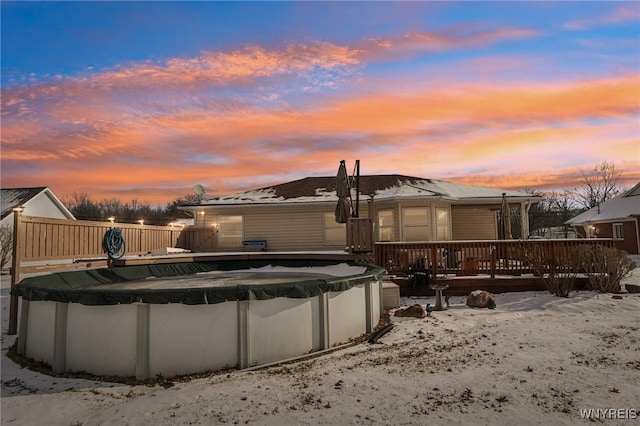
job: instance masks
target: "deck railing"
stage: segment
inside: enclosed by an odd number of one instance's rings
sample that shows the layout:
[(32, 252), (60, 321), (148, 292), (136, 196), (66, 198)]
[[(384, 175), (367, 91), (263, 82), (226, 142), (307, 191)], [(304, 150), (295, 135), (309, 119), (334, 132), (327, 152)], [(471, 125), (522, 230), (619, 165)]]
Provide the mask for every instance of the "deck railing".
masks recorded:
[(372, 219), (366, 218), (349, 218), (347, 222), (347, 244), (349, 253), (370, 253), (374, 251), (373, 228), (373, 224)]
[(574, 248), (581, 246), (602, 245), (608, 247), (614, 247), (614, 239), (599, 238), (595, 239), (518, 240), (453, 241), (413, 242), (379, 242), (375, 244), (375, 263), (386, 268), (391, 274), (406, 274), (418, 271), (428, 271), (432, 277), (441, 274), (468, 275), (487, 274), (492, 275), (515, 275), (543, 271), (547, 265), (532, 265), (534, 257), (545, 259), (554, 259), (557, 264), (575, 264), (570, 261), (575, 254)]

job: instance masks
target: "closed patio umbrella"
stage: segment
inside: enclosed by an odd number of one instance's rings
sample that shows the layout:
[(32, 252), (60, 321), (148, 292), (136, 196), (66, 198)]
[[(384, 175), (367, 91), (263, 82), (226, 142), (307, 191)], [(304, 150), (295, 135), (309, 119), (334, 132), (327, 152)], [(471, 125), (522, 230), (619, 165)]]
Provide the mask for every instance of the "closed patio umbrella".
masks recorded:
[(346, 168), (345, 161), (341, 160), (337, 176), (336, 193), (338, 197), (338, 202), (335, 211), (335, 220), (339, 223), (346, 223), (348, 219), (352, 214), (351, 191), (349, 180)]
[(503, 239), (512, 239), (511, 221), (509, 205), (506, 197), (506, 193), (502, 193), (501, 217), (502, 221)]

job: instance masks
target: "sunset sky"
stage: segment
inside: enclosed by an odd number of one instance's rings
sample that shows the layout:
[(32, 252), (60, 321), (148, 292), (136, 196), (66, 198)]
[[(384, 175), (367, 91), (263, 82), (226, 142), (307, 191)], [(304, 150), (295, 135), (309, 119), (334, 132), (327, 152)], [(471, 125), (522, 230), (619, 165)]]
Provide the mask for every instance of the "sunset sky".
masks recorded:
[(511, 189), (559, 190), (580, 184), (582, 176), (604, 160), (615, 164), (625, 187), (640, 181), (640, 2), (223, 2), (1, 2), (1, 80), (2, 84), (1, 187), (49, 186), (61, 199), (84, 191), (97, 201), (107, 198), (164, 204), (192, 192), (193, 185), (202, 184), (211, 196), (253, 189), (305, 177), (334, 175), (343, 158), (350, 170), (359, 158), (362, 174), (400, 174)]

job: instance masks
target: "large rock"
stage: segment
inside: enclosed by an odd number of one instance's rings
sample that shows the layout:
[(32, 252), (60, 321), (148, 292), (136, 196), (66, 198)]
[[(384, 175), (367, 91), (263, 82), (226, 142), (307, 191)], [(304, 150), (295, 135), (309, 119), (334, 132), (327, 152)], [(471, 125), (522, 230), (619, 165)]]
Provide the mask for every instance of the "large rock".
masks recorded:
[(470, 307), (475, 308), (487, 308), (489, 304), (489, 300), (493, 300), (495, 307), (495, 295), (489, 292), (482, 290), (475, 290), (468, 295), (466, 304)]
[(640, 293), (640, 285), (632, 284), (625, 284), (625, 288), (627, 292), (632, 293)]
[(399, 317), (407, 317), (424, 318), (426, 315), (424, 308), (419, 304), (415, 304), (411, 306), (404, 309), (399, 309), (395, 311), (394, 316)]

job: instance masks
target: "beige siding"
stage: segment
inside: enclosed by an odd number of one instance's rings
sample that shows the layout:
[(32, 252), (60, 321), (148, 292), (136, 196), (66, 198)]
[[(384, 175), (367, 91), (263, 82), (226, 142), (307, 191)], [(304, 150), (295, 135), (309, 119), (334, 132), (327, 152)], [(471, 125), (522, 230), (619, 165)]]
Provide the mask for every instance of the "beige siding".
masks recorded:
[(333, 213), (334, 205), (300, 206), (288, 206), (267, 207), (263, 206), (252, 206), (207, 210), (206, 217), (206, 226), (212, 226), (216, 221), (217, 215), (243, 215), (243, 240), (267, 240), (268, 251), (309, 250), (341, 250), (345, 249), (345, 244), (333, 245), (324, 244), (324, 231), (323, 214), (327, 212)]
[[(215, 225), (217, 215), (239, 215), (243, 217), (243, 240), (266, 240), (269, 251), (335, 250), (344, 250), (344, 244), (325, 245), (323, 213), (333, 213), (335, 204), (313, 205), (267, 206), (252, 205), (234, 207), (206, 209), (205, 222), (207, 227)], [(465, 206), (451, 206), (451, 239), (456, 240), (489, 240), (497, 238), (496, 218), (495, 211), (488, 206), (469, 207)], [(376, 203), (376, 210), (394, 210), (394, 214), (396, 241), (400, 241), (402, 208), (418, 206), (429, 207), (434, 216), (434, 205), (417, 202), (405, 202), (401, 203)], [(435, 229), (434, 218), (431, 216), (430, 232), (435, 240)], [(360, 208), (360, 217), (368, 217), (367, 208)], [(437, 206), (448, 207), (445, 203)]]
[(497, 238), (497, 233), (496, 216), (495, 211), (487, 207), (480, 207), (452, 206), (451, 210), (452, 230), (452, 236), (453, 240), (491, 240)]

